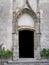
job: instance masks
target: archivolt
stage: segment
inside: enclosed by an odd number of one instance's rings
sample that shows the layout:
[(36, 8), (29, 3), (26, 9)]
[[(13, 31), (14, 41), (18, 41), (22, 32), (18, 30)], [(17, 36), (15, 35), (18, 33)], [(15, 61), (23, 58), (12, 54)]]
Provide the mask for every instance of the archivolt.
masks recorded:
[(30, 15), (33, 19), (37, 21), (37, 16), (34, 11), (31, 10), (27, 8), (24, 8), (18, 15), (16, 14), (17, 15), (16, 18), (17, 19), (19, 19), (24, 13), (25, 15), (25, 13)]

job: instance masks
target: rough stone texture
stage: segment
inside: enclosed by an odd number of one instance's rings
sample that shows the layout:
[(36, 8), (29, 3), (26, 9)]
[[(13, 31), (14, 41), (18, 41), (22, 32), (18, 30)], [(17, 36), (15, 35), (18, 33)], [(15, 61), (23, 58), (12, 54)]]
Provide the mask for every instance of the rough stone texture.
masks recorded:
[(46, 62), (47, 63), (41, 62), (18, 62), (20, 63), (16, 62), (12, 62), (14, 63), (4, 63), (4, 65), (49, 65), (49, 61), (48, 63)]
[(3, 47), (5, 47), (7, 49), (11, 49), (12, 43), (12, 34), (11, 36), (12, 32), (12, 5), (11, 3), (12, 1), (7, 0), (9, 1), (6, 0), (2, 1), (4, 0), (0, 0), (0, 44), (4, 43), (2, 44), (4, 44)]
[(49, 7), (49, 3), (41, 3), (40, 6), (40, 8), (43, 12), (41, 20), (41, 48), (49, 48), (49, 9), (48, 11)]
[[(49, 46), (49, 34), (48, 36), (49, 32), (49, 13), (48, 15), (49, 11), (48, 8), (49, 10), (49, 1), (47, 0), (42, 0), (44, 1), (40, 0), (39, 2), (39, 6), (40, 16), (40, 25), (41, 33), (40, 42), (39, 44), (39, 41), (34, 41), (37, 42), (38, 42), (38, 44), (34, 44), (36, 45), (36, 50), (37, 48), (38, 49), (39, 45), (40, 44), (41, 45), (41, 49), (44, 48), (48, 48)], [(21, 9), (25, 8), (25, 5), (20, 7), (20, 5), (23, 4), (22, 0), (21, 0), (21, 4), (20, 4), (20, 0), (16, 0), (14, 1), (19, 3), (17, 3), (17, 7), (14, 2), (15, 7), (13, 8), (15, 8), (14, 11), (19, 12), (17, 13), (21, 12)], [(36, 4), (37, 5), (37, 1), (36, 0), (34, 1), (32, 0), (29, 1), (31, 7), (33, 11), (37, 14), (36, 10), (34, 9), (37, 9), (37, 6), (36, 7), (34, 6), (36, 1)], [(41, 53), (39, 51), (41, 50), (37, 51), (39, 50), (37, 50), (36, 53), (37, 54), (38, 52)], [(37, 39), (35, 40), (39, 39), (38, 36), (40, 35), (37, 35)], [(37, 28), (36, 31), (38, 30)], [(37, 33), (39, 33), (38, 31)], [(37, 56), (36, 54), (36, 58)], [(24, 2), (25, 2), (25, 1), (24, 0)], [(26, 6), (26, 8), (27, 8), (27, 7)], [(38, 22), (38, 21), (37, 20), (37, 22)], [(37, 26), (38, 28), (38, 25)]]
[[(13, 13), (12, 13), (12, 5), (13, 5), (12, 0), (9, 1), (9, 0), (7, 1), (7, 0), (4, 0), (4, 1), (3, 0), (0, 0), (0, 44), (4, 43), (3, 47), (5, 47), (6, 49), (11, 49), (12, 48), (12, 42), (15, 46), (14, 46), (15, 48), (14, 48), (15, 50), (14, 50), (15, 55), (14, 56), (16, 56), (16, 53), (19, 53), (16, 51), (16, 48), (18, 50), (18, 47), (17, 46), (18, 46), (18, 44), (16, 44), (18, 42), (18, 38), (15, 37), (15, 35), (16, 33), (15, 33), (14, 36), (13, 36), (14, 38), (12, 39), (12, 33), (14, 33), (12, 32), (12, 21), (15, 22), (15, 21), (13, 21), (13, 19), (12, 19), (13, 15), (12, 15)], [(40, 28), (41, 28), (41, 37), (40, 37), (40, 44), (41, 44), (41, 48), (49, 48), (49, 1), (48, 0), (40, 0), (39, 6), (41, 6), (39, 7), (40, 8), (40, 16), (41, 16), (40, 22), (41, 21), (40, 27), (41, 26)], [(28, 8), (25, 6), (22, 7), (23, 4), (24, 2), (22, 0), (14, 0), (14, 8), (13, 9), (14, 9), (14, 12), (18, 13), (18, 11), (20, 12), (23, 7), (25, 8), (25, 7)], [(36, 14), (38, 13), (36, 12), (37, 6), (36, 6), (37, 4), (36, 0), (31, 0), (29, 2), (32, 9)], [(38, 44), (35, 44), (37, 46), (36, 49), (37, 49), (38, 46)], [(38, 41), (35, 41), (36, 43), (38, 43)], [(16, 28), (15, 28), (15, 32), (16, 32)], [(19, 63), (23, 65), (23, 63)], [(28, 65), (32, 65), (32, 64), (28, 64)], [(16, 64), (16, 65), (19, 65), (19, 64)], [(17, 1), (19, 2), (17, 3)], [(18, 36), (17, 34), (16, 36)], [(13, 40), (15, 40), (14, 42)], [(24, 65), (26, 65), (26, 63)], [(37, 31), (37, 28), (36, 31)], [(33, 2), (33, 1), (35, 1)], [(20, 5), (22, 5), (20, 6)], [(38, 38), (38, 36), (37, 37)], [(38, 40), (36, 39), (36, 40)], [(35, 65), (33, 64), (33, 65)], [(20, 1), (21, 1), (21, 2)], [(37, 23), (37, 22), (36, 23)], [(15, 24), (15, 23), (14, 23)], [(15, 26), (14, 26), (15, 27)], [(36, 36), (36, 35), (35, 36)], [(17, 45), (17, 46), (16, 46)], [(17, 55), (18, 56), (18, 55)], [(6, 65), (6, 64), (5, 64)], [(37, 65), (38, 65), (38, 64)]]

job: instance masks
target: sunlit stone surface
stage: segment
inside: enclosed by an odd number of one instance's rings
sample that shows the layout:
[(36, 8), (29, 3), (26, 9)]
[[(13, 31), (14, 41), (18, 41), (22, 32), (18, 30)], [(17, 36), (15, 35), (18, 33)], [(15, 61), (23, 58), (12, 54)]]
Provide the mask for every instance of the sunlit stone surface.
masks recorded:
[[(0, 1), (0, 44), (4, 43), (2, 44), (4, 44), (3, 47), (5, 47), (7, 49), (12, 49), (14, 44), (14, 50), (15, 48), (14, 52), (17, 57), (20, 56), (17, 54), (19, 54), (18, 50), (19, 48), (17, 43), (19, 43), (18, 35), (17, 28), (17, 23), (19, 27), (20, 26), (28, 26), (35, 27), (36, 31), (35, 29), (36, 32), (38, 29), (36, 29), (36, 26), (39, 26), (37, 25), (34, 26), (34, 21), (36, 25), (38, 21), (36, 23), (31, 16), (27, 14), (23, 14), (20, 18), (16, 19), (16, 17), (14, 18), (17, 20), (13, 20), (13, 15), (14, 17), (13, 13), (17, 14), (15, 16), (17, 16), (24, 8), (28, 8), (29, 10), (29, 8), (26, 3), (26, 0), (3, 0), (5, 1), (1, 0)], [(41, 33), (40, 40), (41, 49), (44, 48), (49, 48), (49, 0), (39, 0), (39, 4), (40, 18), (40, 29)], [(37, 16), (37, 0), (28, 0), (29, 4), (32, 9), (33, 12), (34, 10), (34, 12)], [(14, 22), (14, 28), (15, 26), (14, 31), (13, 33), (13, 26), (12, 25)], [(37, 50), (38, 46), (38, 43), (36, 49), (33, 50)], [(38, 39), (38, 35), (36, 39), (37, 40)], [(35, 42), (37, 43), (39, 41)], [(35, 54), (37, 54), (36, 51)], [(17, 53), (16, 51), (17, 49)]]
[(27, 14), (25, 14), (21, 16), (18, 21), (18, 26), (29, 26), (34, 27), (34, 22), (32, 18), (32, 17)]

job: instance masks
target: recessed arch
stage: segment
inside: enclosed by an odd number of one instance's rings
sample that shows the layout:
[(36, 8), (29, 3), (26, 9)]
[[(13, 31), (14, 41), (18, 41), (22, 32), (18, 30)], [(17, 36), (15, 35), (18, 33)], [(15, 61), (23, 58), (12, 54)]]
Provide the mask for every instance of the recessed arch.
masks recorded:
[(34, 11), (27, 8), (24, 8), (18, 15), (16, 14), (17, 15), (16, 18), (17, 19), (19, 19), (22, 15), (26, 13), (30, 15), (33, 19), (37, 21), (37, 16)]
[[(34, 27), (30, 27), (30, 26), (28, 27), (26, 26), (26, 28), (30, 28), (29, 27), (31, 28), (29, 29), (34, 29), (35, 31), (35, 22), (37, 22), (37, 16), (35, 12), (34, 11), (27, 8), (24, 8), (21, 12), (17, 13), (17, 17), (16, 15), (17, 23), (18, 21), (24, 14), (28, 14), (32, 19), (34, 22)], [(19, 30), (21, 28), (25, 28), (25, 26), (22, 25), (21, 27), (18, 26)]]
[(34, 22), (33, 18), (29, 15), (25, 13), (25, 14), (22, 15), (18, 20), (18, 26), (21, 28), (28, 28), (33, 29), (34, 27)]
[[(37, 38), (35, 35), (36, 33), (34, 31), (35, 29), (34, 27), (33, 28), (30, 26), (28, 27), (28, 26), (18, 26), (18, 19), (21, 18), (22, 15), (24, 15), (24, 14), (28, 14), (29, 16), (31, 16), (35, 24), (36, 24), (37, 21), (37, 15), (35, 14), (35, 12), (27, 8), (25, 8), (21, 11), (19, 13), (17, 13), (15, 18), (16, 18), (16, 23), (17, 23), (17, 26), (16, 26), (16, 33), (17, 33), (17, 44), (18, 46), (17, 45), (18, 53), (19, 53), (19, 49), (18, 48), (19, 48), (19, 31), (22, 31), (22, 30), (29, 30), (31, 31), (34, 32), (34, 48), (35, 48), (36, 41), (35, 38)], [(21, 22), (21, 21), (20, 21)], [(36, 25), (35, 26), (36, 26)], [(34, 49), (35, 50), (35, 49)], [(19, 55), (19, 54), (18, 54)], [(19, 57), (19, 56), (18, 57)]]

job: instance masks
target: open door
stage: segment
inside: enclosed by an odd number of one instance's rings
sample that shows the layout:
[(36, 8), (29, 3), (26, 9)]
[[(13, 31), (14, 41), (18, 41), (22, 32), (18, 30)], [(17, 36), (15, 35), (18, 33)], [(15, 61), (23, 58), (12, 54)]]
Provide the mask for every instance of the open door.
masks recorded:
[(19, 58), (34, 58), (34, 32), (29, 30), (23, 30), (19, 31)]

